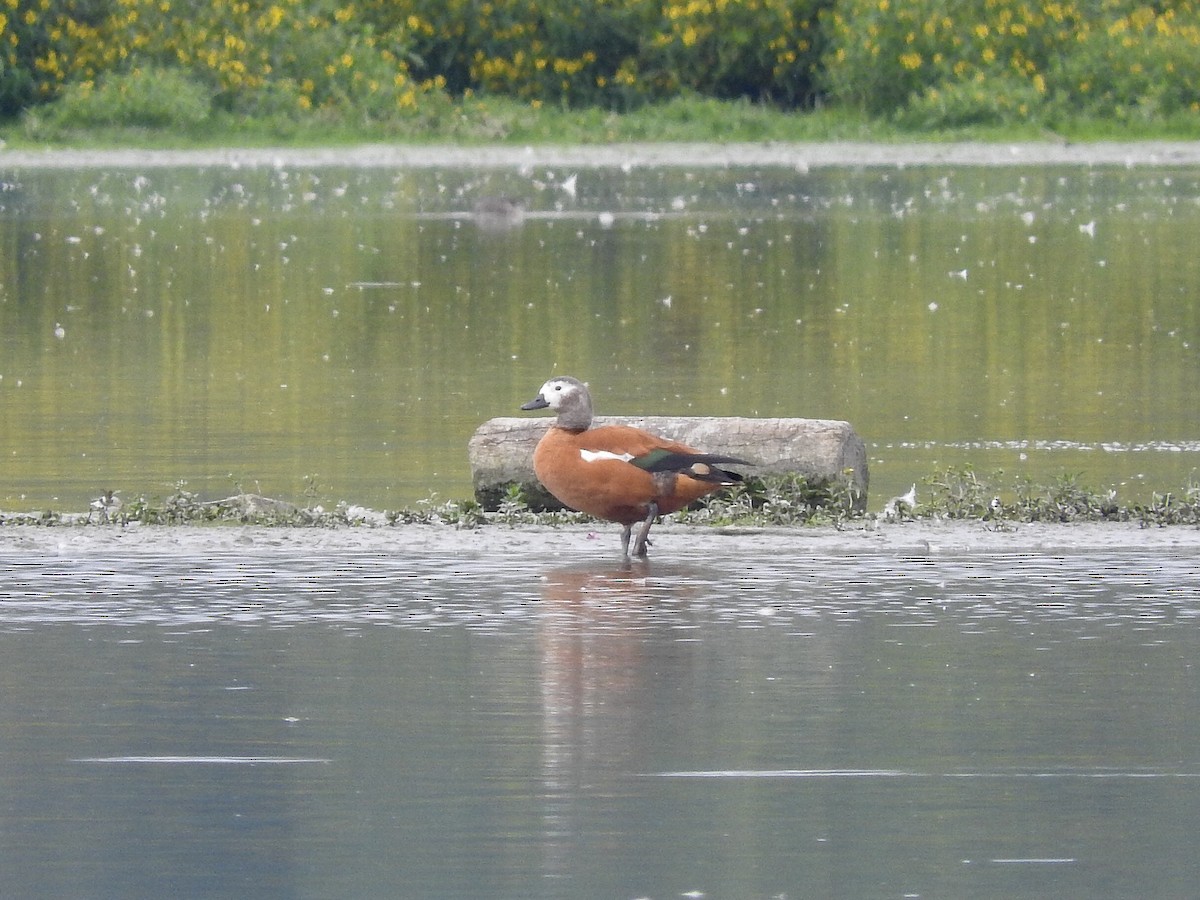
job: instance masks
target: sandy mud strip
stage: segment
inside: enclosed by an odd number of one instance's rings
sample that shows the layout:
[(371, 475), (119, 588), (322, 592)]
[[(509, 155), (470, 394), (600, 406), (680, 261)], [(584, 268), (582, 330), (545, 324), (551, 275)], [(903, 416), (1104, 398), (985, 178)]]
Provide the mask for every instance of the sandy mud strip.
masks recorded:
[[(553, 557), (582, 561), (618, 560), (620, 553), (617, 531), (609, 525), (549, 527), (492, 525), (476, 529), (423, 525), (375, 527), (315, 528), (247, 526), (17, 526), (0, 528), (0, 555), (74, 556), (124, 554), (160, 556), (257, 555), (283, 550), (308, 554), (406, 554), (434, 557), (547, 559)], [(915, 522), (872, 527), (720, 528), (662, 523), (657, 531), (650, 563), (684, 558), (746, 562), (758, 558), (768, 559), (889, 554), (902, 558), (918, 556), (1025, 553), (1038, 555), (1129, 553), (1175, 555), (1200, 553), (1200, 529), (1189, 526), (1143, 528), (1129, 523), (991, 525), (978, 522)]]
[(266, 166), (297, 168), (328, 167), (516, 169), (537, 166), (588, 168), (674, 167), (707, 168), (785, 166), (803, 170), (822, 167), (995, 166), (1033, 165), (1116, 166), (1200, 166), (1200, 141), (1165, 141), (1076, 143), (1048, 141), (1003, 143), (959, 142), (942, 143), (792, 142), (742, 143), (643, 143), (580, 145), (496, 145), (486, 146), (377, 144), (326, 148), (216, 148), (181, 150), (0, 149), (0, 171), (24, 168), (92, 168), (239, 167)]

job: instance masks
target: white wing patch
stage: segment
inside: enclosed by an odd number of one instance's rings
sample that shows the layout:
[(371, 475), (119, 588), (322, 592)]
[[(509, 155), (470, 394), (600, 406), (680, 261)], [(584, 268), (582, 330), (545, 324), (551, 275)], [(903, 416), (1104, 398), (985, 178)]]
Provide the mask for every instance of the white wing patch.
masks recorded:
[(594, 462), (604, 460), (615, 460), (628, 462), (635, 458), (633, 455), (628, 453), (622, 454), (616, 454), (609, 451), (591, 451), (584, 449), (580, 449), (580, 455), (585, 462)]

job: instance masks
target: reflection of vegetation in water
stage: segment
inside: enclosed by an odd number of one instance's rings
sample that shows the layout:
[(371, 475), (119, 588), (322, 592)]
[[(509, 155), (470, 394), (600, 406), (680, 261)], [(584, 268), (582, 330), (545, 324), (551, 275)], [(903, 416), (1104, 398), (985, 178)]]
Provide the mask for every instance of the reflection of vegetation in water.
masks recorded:
[[(598, 413), (831, 418), (851, 422), (869, 443), (872, 486), (884, 498), (900, 494), (927, 472), (953, 464), (1020, 472), (1043, 482), (1066, 470), (1141, 502), (1184, 479), (1200, 446), (1193, 413), (1200, 380), (1194, 349), (1200, 342), (1200, 257), (1195, 252), (1197, 176), (1182, 170), (827, 170), (581, 171), (574, 196), (561, 189), (565, 172), (298, 170), (264, 167), (223, 170), (24, 172), (0, 219), (0, 422), (5, 462), (0, 509), (83, 508), (104, 484), (122, 485), (127, 499), (183, 478), (211, 498), (228, 472), (255, 473), (254, 492), (298, 498), (305, 474), (319, 472), (329, 497), (351, 497), (376, 509), (410, 507), (426, 496), (470, 496), (471, 477), (464, 445), (481, 421), (509, 413), (556, 368), (592, 381)], [(470, 211), (480, 196), (511, 196), (529, 204), (521, 229), (480, 230)], [(618, 216), (608, 228), (597, 221), (603, 210)]]
[[(947, 469), (925, 477), (915, 498), (899, 497), (888, 502), (883, 513), (856, 513), (852, 487), (841, 481), (811, 480), (799, 475), (757, 477), (708, 497), (672, 517), (676, 522), (701, 526), (845, 526), (925, 520), (946, 520), (1018, 523), (1134, 522), (1145, 526), (1200, 525), (1200, 483), (1192, 480), (1179, 492), (1154, 493), (1146, 503), (1123, 504), (1112, 491), (1099, 492), (1082, 484), (1077, 476), (1062, 476), (1044, 485), (1022, 477), (1007, 482), (1002, 471), (983, 477), (969, 467)], [(533, 511), (517, 488), (511, 489), (495, 511), (486, 511), (474, 499), (439, 501), (435, 496), (399, 510), (377, 511), (341, 500), (327, 510), (322, 504), (300, 505), (243, 491), (221, 500), (203, 500), (181, 483), (165, 498), (140, 497), (122, 504), (110, 490), (93, 502), (88, 513), (45, 512), (0, 514), (0, 525), (76, 526), (145, 524), (160, 525), (233, 524), (304, 527), (374, 527), (417, 524), (471, 529), (485, 526), (564, 525), (590, 522), (589, 516), (571, 511)]]

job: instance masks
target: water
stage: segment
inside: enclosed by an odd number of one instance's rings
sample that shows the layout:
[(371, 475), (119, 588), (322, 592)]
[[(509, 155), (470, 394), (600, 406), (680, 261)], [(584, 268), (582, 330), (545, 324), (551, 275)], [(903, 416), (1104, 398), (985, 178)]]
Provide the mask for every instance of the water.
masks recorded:
[(665, 527), (648, 564), (617, 565), (615, 535), (578, 529), (465, 532), (426, 528), (338, 531), (9, 529), (0, 545), (0, 747), (0, 870), (6, 894), (25, 897), (834, 897), (1191, 897), (1200, 872), (1192, 847), (1200, 801), (1199, 580), (1195, 533), (1095, 528), (1000, 532), (922, 527), (873, 533), (768, 532), (730, 536)]
[[(719, 532), (663, 525), (649, 563), (619, 566), (613, 529), (30, 529), (0, 529), (0, 894), (41, 897), (1191, 897), (1200, 878), (1193, 847), (1200, 793), (1196, 530), (892, 526), (877, 532)], [(1182, 487), (1198, 466), (1200, 173), (1193, 168), (634, 169), (366, 170), (330, 166), (0, 172), (0, 509), (81, 508), (103, 489), (165, 496), (180, 480), (207, 498), (245, 490), (384, 508), (469, 493), (465, 440), (483, 419), (513, 413), (554, 370), (590, 379), (601, 412), (811, 416), (851, 420), (869, 445), (873, 509), (938, 465), (967, 463), (1042, 478), (1072, 471), (1123, 496)], [(526, 199), (520, 225), (482, 222), (470, 214), (481, 196)]]
[[(390, 508), (470, 495), (466, 440), (482, 420), (512, 413), (554, 371), (589, 379), (601, 413), (802, 416), (850, 420), (868, 444), (873, 510), (944, 465), (967, 465), (1045, 481), (1070, 473), (1129, 502), (1187, 486), (1200, 461), (1199, 369), (1200, 173), (1194, 166), (1125, 168), (1009, 167), (634, 169), (368, 169), (276, 166), (0, 171), (0, 510), (81, 509), (104, 489), (163, 498), (181, 482), (210, 500), (244, 489), (292, 500)], [(471, 213), (481, 197), (522, 199), (529, 210), (520, 224), (479, 221)]]

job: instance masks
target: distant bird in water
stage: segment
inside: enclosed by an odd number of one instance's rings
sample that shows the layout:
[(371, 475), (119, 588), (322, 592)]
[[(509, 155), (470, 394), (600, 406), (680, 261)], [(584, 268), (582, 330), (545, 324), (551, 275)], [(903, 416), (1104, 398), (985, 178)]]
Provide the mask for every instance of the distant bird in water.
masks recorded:
[(534, 471), (545, 488), (566, 506), (622, 525), (621, 543), (626, 556), (630, 555), (630, 542), (633, 525), (641, 523), (631, 554), (646, 557), (649, 531), (656, 517), (683, 509), (692, 502), (724, 486), (741, 482), (743, 477), (716, 464), (749, 464), (743, 459), (701, 453), (685, 445), (627, 425), (609, 425), (593, 428), (592, 402), (586, 385), (573, 377), (559, 376), (544, 382), (536, 398), (521, 406), (521, 410), (553, 409), (558, 418), (534, 450)]
[(473, 209), (474, 219), (479, 227), (490, 230), (501, 230), (516, 227), (523, 224), (526, 207), (524, 201), (502, 196), (484, 196), (477, 201)]

